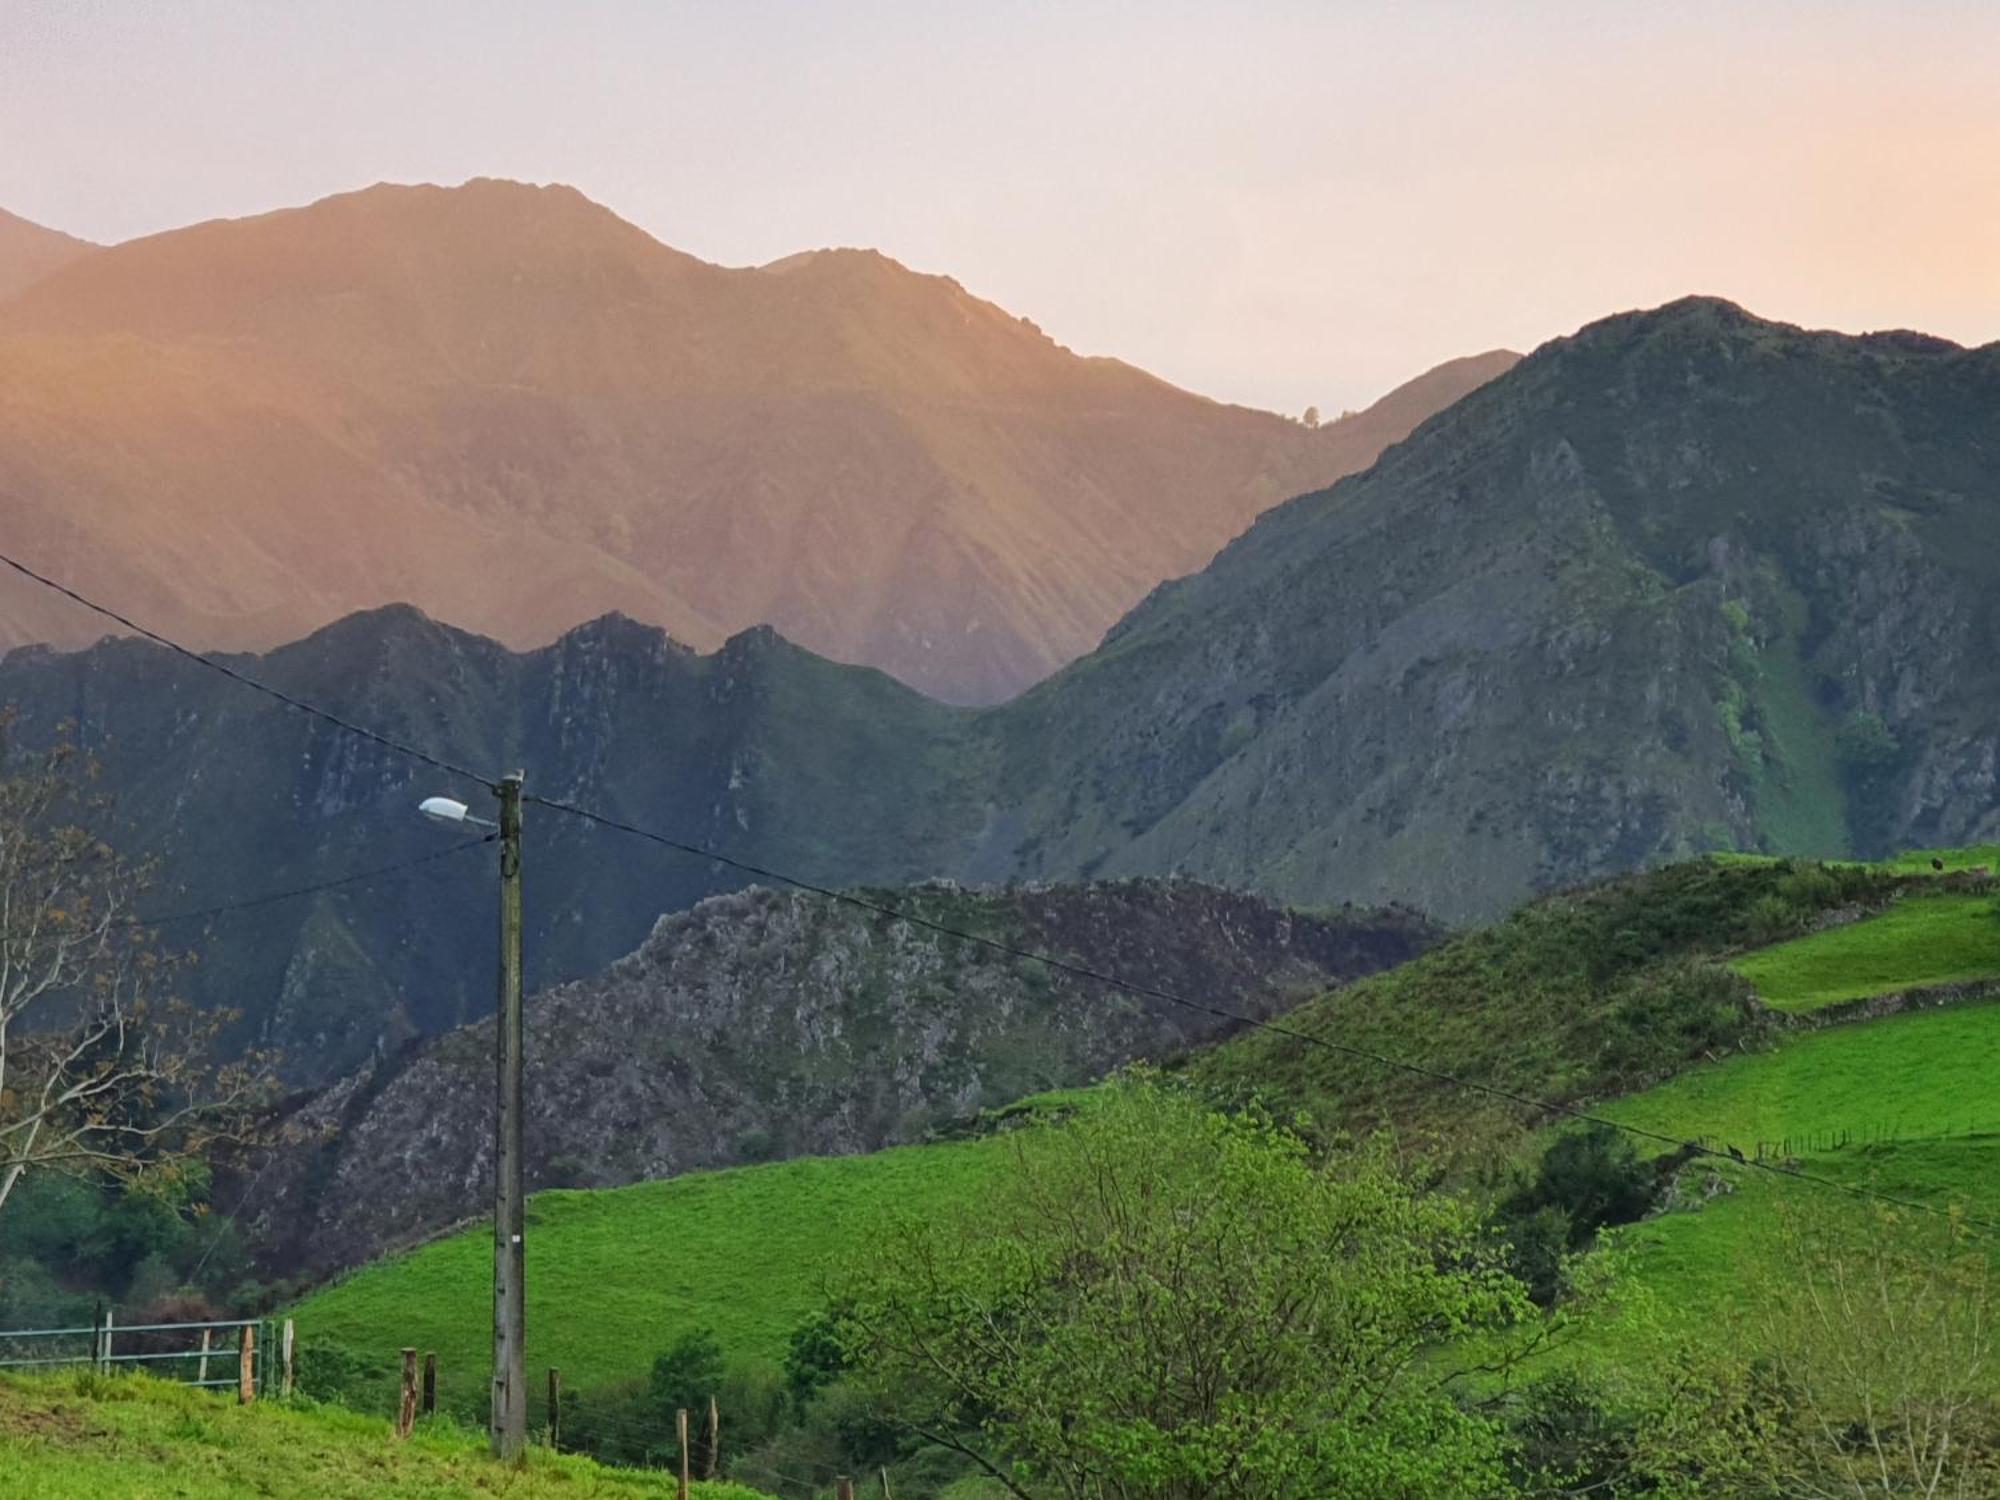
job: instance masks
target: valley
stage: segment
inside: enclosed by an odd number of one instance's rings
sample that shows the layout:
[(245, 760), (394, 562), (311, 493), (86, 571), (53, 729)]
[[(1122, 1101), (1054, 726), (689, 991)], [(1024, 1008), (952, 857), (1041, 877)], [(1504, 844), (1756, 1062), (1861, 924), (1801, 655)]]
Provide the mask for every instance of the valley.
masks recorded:
[(2000, 1500), (2000, 115), (2000, 12), (1945, 5), (1735, 8), (1162, 7), (402, 6), (298, 0), (288, 7), (0, 7), (0, 1093), (0, 1500)]

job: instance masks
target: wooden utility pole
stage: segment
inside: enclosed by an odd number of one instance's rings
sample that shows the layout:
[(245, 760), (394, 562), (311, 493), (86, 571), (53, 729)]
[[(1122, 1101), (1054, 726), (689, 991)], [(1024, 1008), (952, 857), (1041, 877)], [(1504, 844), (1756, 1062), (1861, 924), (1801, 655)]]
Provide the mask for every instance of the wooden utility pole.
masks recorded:
[(679, 1452), (679, 1474), (677, 1500), (690, 1500), (691, 1479), (689, 1445), (689, 1413), (684, 1407), (677, 1410), (677, 1433)]
[(239, 1404), (248, 1405), (255, 1401), (255, 1354), (256, 1344), (255, 1325), (247, 1323), (240, 1329), (238, 1385)]
[(399, 1438), (408, 1438), (412, 1433), (418, 1405), (417, 1350), (411, 1346), (401, 1349), (401, 1377), (396, 1430)]
[(500, 804), (500, 978), (496, 1030), (497, 1085), (493, 1384), (490, 1428), (493, 1454), (505, 1462), (521, 1457), (526, 1441), (524, 1274), (524, 1204), (522, 1134), (523, 1057), (521, 843), (523, 774), (518, 772), (504, 778), (496, 789)]
[(717, 1477), (719, 1462), (719, 1407), (716, 1397), (712, 1395), (709, 1400), (705, 1441), (704, 1466), (703, 1479), (712, 1481)]

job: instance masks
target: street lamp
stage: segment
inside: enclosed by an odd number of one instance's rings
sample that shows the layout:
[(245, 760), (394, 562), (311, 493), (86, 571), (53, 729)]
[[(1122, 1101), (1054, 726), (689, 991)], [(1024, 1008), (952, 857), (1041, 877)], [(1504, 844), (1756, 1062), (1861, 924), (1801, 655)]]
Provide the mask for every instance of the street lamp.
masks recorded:
[(438, 796), (425, 799), (419, 806), (419, 811), (426, 817), (436, 822), (449, 826), (467, 824), (497, 831), (500, 826), (497, 822), (472, 815), (465, 804), (454, 799)]
[(418, 810), (442, 825), (470, 825), (497, 830), (500, 846), (500, 972), (496, 1033), (496, 1080), (497, 1106), (495, 1154), (493, 1355), (490, 1435), (496, 1458), (512, 1462), (522, 1454), (526, 1435), (526, 1391), (524, 1341), (524, 1208), (522, 1126), (523, 1060), (521, 835), (523, 774), (516, 772), (492, 787), (500, 803), (498, 823), (472, 815), (464, 803), (440, 796), (424, 799)]

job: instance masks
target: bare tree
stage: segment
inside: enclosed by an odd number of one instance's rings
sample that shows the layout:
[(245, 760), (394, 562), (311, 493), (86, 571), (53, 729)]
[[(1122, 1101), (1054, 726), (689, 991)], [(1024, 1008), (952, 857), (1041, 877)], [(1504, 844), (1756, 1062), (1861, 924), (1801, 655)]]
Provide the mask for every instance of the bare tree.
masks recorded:
[[(65, 738), (46, 752), (10, 755), (0, 783), (0, 1212), (25, 1172), (44, 1169), (93, 1170), (125, 1181), (175, 1169), (222, 1138), (239, 1139), (262, 1092), (264, 1071), (258, 1059), (218, 1065), (210, 1048), (225, 1017), (197, 1012), (169, 993), (179, 963), (138, 919), (134, 904), (149, 885), (149, 870), (119, 854), (93, 827), (108, 819), (108, 802), (91, 792), (92, 769)], [(11, 728), (11, 716), (0, 716), (0, 737)]]
[(1888, 1209), (1838, 1215), (1825, 1211), (1788, 1213), (1785, 1236), (1788, 1277), (1773, 1291), (1761, 1341), (1769, 1351), (1779, 1420), (1772, 1428), (1766, 1473), (1778, 1494), (1803, 1500), (1913, 1495), (1928, 1500), (1991, 1495), (2000, 1489), (2000, 1416), (1993, 1397), (2000, 1371), (1989, 1257), (1962, 1226)]

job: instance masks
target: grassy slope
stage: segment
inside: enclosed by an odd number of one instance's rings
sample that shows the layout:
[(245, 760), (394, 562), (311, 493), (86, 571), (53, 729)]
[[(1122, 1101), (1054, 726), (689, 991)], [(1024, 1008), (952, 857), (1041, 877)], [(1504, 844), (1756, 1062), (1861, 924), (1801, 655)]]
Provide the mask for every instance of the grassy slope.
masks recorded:
[(2000, 1098), (1992, 1087), (2000, 1061), (2000, 1005), (1983, 1005), (1902, 1014), (1871, 1022), (1831, 1027), (1792, 1037), (1770, 1052), (1739, 1055), (1696, 1069), (1661, 1086), (1602, 1106), (1600, 1113), (1622, 1122), (1682, 1137), (1702, 1137), (1751, 1152), (1755, 1144), (1849, 1132), (1855, 1141), (1925, 1139), (2000, 1130)]
[(1751, 982), (1765, 1003), (1787, 1011), (1808, 1011), (1840, 1002), (1921, 987), (1950, 984), (2000, 976), (2000, 905), (1990, 893), (1940, 892), (1908, 894), (1879, 916), (1752, 952), (1731, 965)]
[[(2000, 1055), (2000, 1005), (1983, 1005), (1844, 1026), (1805, 1035), (1767, 1054), (1729, 1059), (1605, 1108), (1612, 1118), (1674, 1134), (1700, 1134), (1753, 1151), (1757, 1143), (1789, 1140), (1801, 1168), (1814, 1175), (1987, 1219), (2000, 1217), (2000, 1115), (1989, 1084)], [(1722, 1162), (1713, 1168), (1735, 1188), (1697, 1210), (1664, 1214), (1620, 1232), (1640, 1284), (1651, 1294), (1652, 1310), (1644, 1322), (1621, 1321), (1590, 1344), (1624, 1346), (1653, 1332), (1723, 1337), (1730, 1328), (1752, 1326), (1758, 1288), (1771, 1276), (1786, 1274), (1777, 1257), (1778, 1215), (1785, 1204), (1825, 1198), (1861, 1213), (1863, 1208), (1828, 1188)], [(1827, 1146), (1840, 1132), (1852, 1132), (1847, 1145)]]
[[(1896, 888), (1891, 871), (1845, 866), (1831, 882), (1777, 860), (1706, 861), (1550, 900), (1391, 973), (1317, 1000), (1295, 1018), (1362, 1046), (1561, 1097), (1602, 1098), (1626, 1067), (1684, 1068), (1699, 1034), (1645, 1021), (1661, 1006), (1734, 1002), (1688, 977), (1723, 974), (1716, 960), (1745, 946), (1760, 923), (1790, 933), (1850, 899), (1881, 899)], [(734, 1357), (779, 1359), (791, 1328), (815, 1306), (819, 1273), (833, 1255), (865, 1247), (869, 1227), (887, 1215), (976, 1196), (1006, 1142), (990, 1140), (697, 1175), (602, 1193), (550, 1192), (533, 1199), (530, 1241), (530, 1365), (559, 1364), (574, 1387), (639, 1373), (682, 1330), (711, 1326)], [(1703, 1066), (1603, 1107), (1633, 1124), (1742, 1146), (1849, 1130), (1858, 1142), (1894, 1134), (1901, 1144), (1838, 1152), (1811, 1164), (1832, 1175), (1882, 1173), (1920, 1195), (1984, 1186), (1968, 1163), (2000, 1154), (2000, 1144), (1964, 1134), (2000, 1126), (1982, 1085), (2000, 1062), (2000, 1007), (1969, 1006), (1791, 1035), (1774, 1047)], [(308, 1299), (298, 1311), (301, 1335), (380, 1355), (386, 1392), (395, 1348), (407, 1343), (440, 1352), (447, 1404), (476, 1407), (487, 1353), (490, 1240), (477, 1229), (372, 1267)], [(1690, 1315), (1709, 1308), (1767, 1232), (1773, 1195), (1805, 1190), (1750, 1172), (1738, 1193), (1631, 1231), (1642, 1280)], [(1345, 1119), (1446, 1120), (1435, 1086), (1256, 1035), (1226, 1045), (1199, 1065), (1214, 1082), (1261, 1087)], [(1919, 888), (1882, 917), (1766, 951), (1780, 953), (1845, 934), (1899, 933), (1904, 911), (1961, 898)], [(1681, 1053), (1605, 1062), (1606, 1040), (1682, 1041)], [(1974, 851), (1946, 859), (1954, 867), (1987, 862)], [(1927, 853), (1895, 873), (1929, 874)]]
[[(531, 1198), (527, 1233), (529, 1367), (559, 1366), (572, 1388), (645, 1373), (654, 1356), (689, 1329), (712, 1328), (731, 1357), (778, 1361), (793, 1329), (818, 1305), (818, 1277), (837, 1256), (864, 1248), (870, 1230), (891, 1216), (972, 1198), (1009, 1147), (1004, 1137), (698, 1174), (608, 1191), (549, 1191)], [(373, 1265), (307, 1299), (295, 1312), (302, 1341), (326, 1340), (381, 1356), (386, 1401), (395, 1349), (409, 1344), (439, 1353), (441, 1398), (450, 1409), (474, 1409), (483, 1398), (490, 1350), (491, 1240), (486, 1230), (471, 1230)]]
[[(227, 1398), (143, 1376), (54, 1376), (29, 1379), (0, 1375), (0, 1494), (12, 1500), (265, 1500), (274, 1495), (311, 1496), (316, 1500), (460, 1500), (477, 1495), (515, 1500), (608, 1500), (673, 1494), (667, 1475), (611, 1470), (583, 1460), (534, 1451), (518, 1472), (491, 1463), (482, 1437), (447, 1424), (425, 1425), (405, 1443), (397, 1441), (388, 1422), (335, 1408), (283, 1407), (267, 1401), (245, 1409)], [(695, 1484), (695, 1500), (758, 1500), (758, 1492), (729, 1483)]]
[[(1366, 1051), (1557, 1102), (1597, 1100), (1658, 1082), (1704, 1056), (1751, 1043), (1771, 1027), (1751, 1006), (1750, 987), (1718, 960), (1757, 941), (1803, 935), (1826, 913), (1854, 902), (1875, 904), (1897, 889), (1898, 878), (1873, 869), (1730, 859), (1696, 861), (1548, 898), (1387, 973), (1321, 996), (1296, 1011), (1287, 1024)], [(1221, 1045), (1196, 1063), (1200, 1074), (1219, 1084), (1262, 1093), (1343, 1123), (1456, 1126), (1493, 1109), (1478, 1097), (1361, 1057), (1255, 1032)]]

